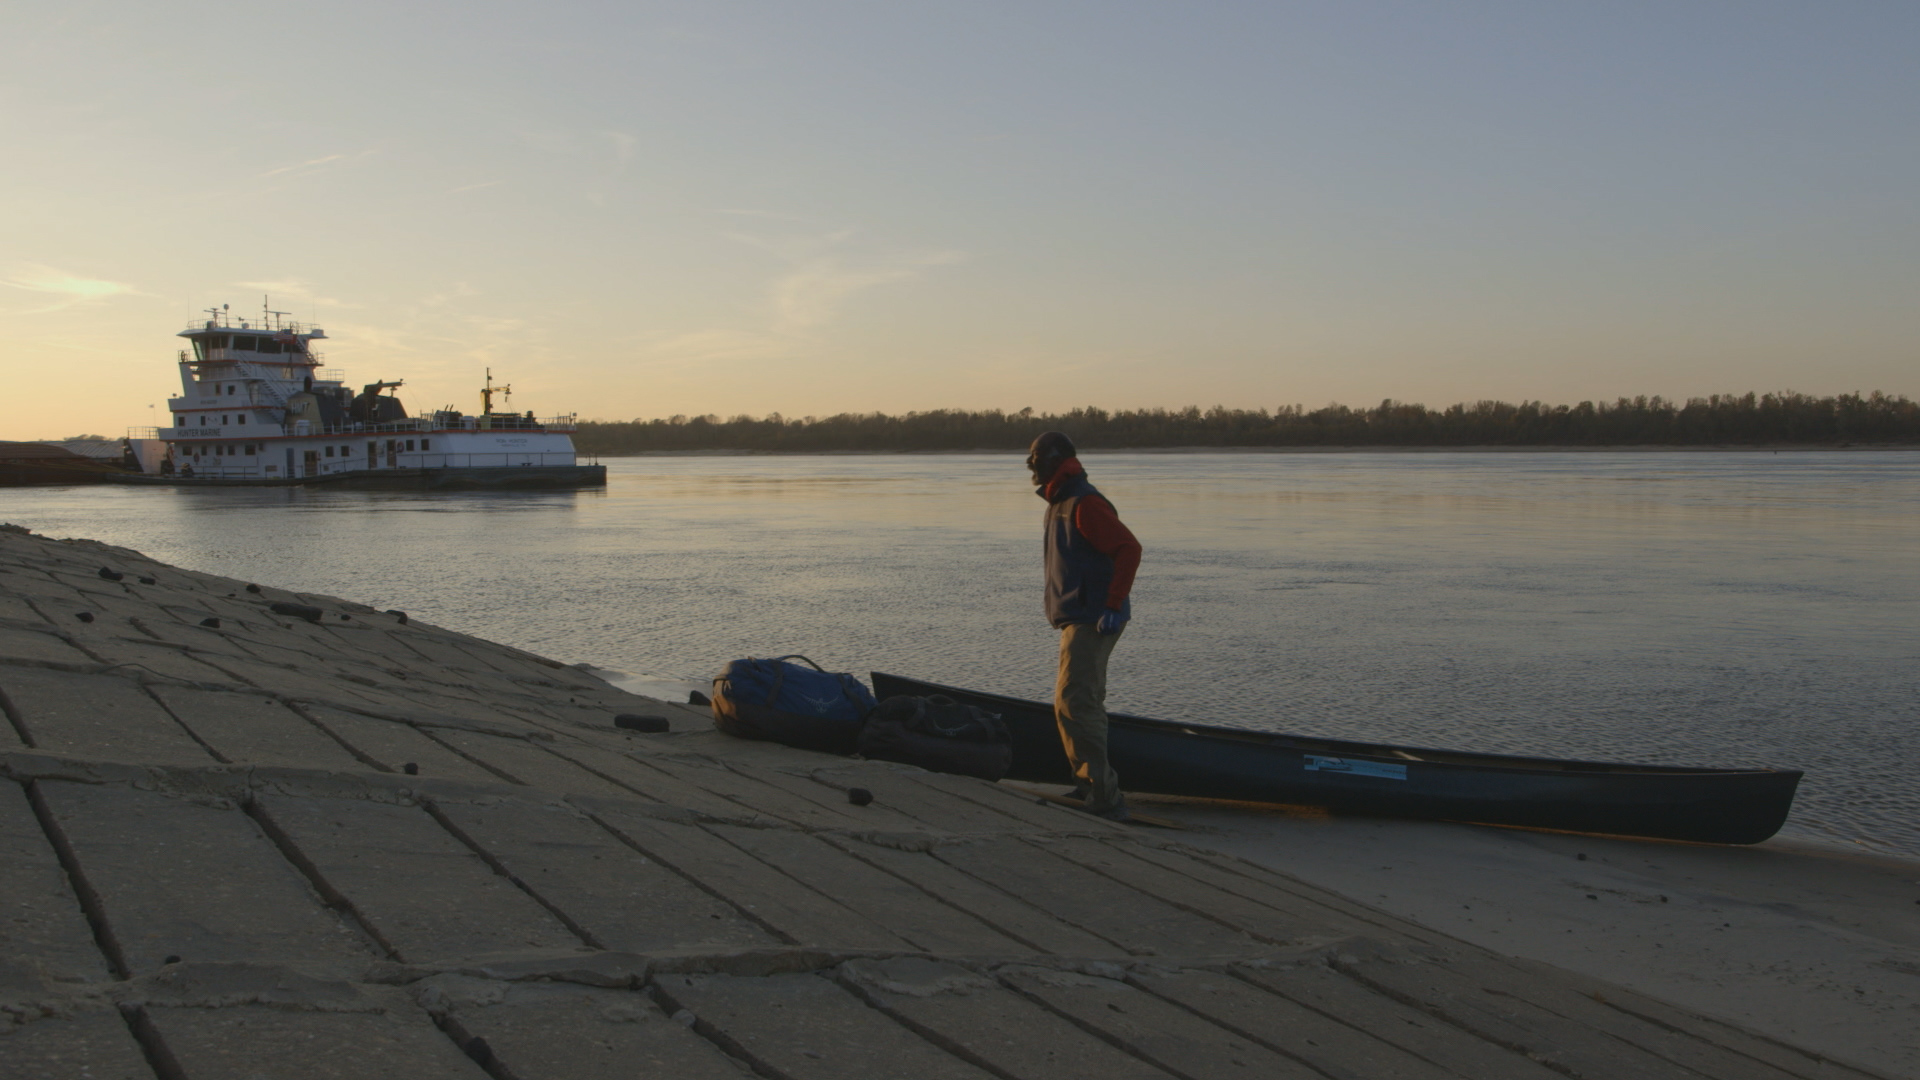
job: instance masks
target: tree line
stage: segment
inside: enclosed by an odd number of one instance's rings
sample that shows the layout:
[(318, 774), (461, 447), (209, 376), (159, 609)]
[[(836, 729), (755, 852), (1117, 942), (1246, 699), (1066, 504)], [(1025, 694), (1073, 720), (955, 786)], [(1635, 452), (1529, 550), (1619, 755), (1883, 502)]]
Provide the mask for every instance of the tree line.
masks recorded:
[(1251, 409), (1207, 408), (1114, 410), (1086, 407), (1063, 413), (941, 410), (900, 414), (846, 413), (825, 417), (678, 415), (669, 418), (581, 422), (574, 441), (581, 452), (615, 455), (653, 451), (730, 450), (785, 452), (978, 450), (1023, 449), (1040, 432), (1061, 429), (1086, 448), (1389, 446), (1567, 446), (1887, 444), (1920, 443), (1920, 403), (1877, 391), (1824, 397), (1795, 393), (1717, 395), (1678, 402), (1656, 396), (1562, 405), (1488, 400), (1436, 409), (1389, 399), (1370, 409), (1334, 404), (1309, 410), (1297, 405)]

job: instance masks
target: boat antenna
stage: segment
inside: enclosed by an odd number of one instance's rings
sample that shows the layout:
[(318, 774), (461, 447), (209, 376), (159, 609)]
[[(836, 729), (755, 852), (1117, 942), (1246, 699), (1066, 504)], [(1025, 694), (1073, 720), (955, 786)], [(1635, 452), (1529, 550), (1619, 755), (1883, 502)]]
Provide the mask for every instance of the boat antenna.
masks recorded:
[(506, 398), (510, 398), (512, 392), (510, 385), (495, 387), (491, 380), (491, 371), (489, 366), (486, 370), (486, 385), (482, 390), (483, 406), (483, 416), (492, 414), (491, 402), (494, 394), (499, 394)]

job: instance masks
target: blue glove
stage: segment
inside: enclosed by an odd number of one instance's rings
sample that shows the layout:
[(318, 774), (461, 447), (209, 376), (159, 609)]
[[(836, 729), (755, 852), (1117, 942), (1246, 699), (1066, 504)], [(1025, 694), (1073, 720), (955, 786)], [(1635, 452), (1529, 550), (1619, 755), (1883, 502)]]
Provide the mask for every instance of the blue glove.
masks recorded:
[(1118, 633), (1123, 629), (1129, 620), (1128, 616), (1119, 611), (1109, 609), (1102, 614), (1095, 624), (1096, 632), (1102, 635), (1110, 635)]

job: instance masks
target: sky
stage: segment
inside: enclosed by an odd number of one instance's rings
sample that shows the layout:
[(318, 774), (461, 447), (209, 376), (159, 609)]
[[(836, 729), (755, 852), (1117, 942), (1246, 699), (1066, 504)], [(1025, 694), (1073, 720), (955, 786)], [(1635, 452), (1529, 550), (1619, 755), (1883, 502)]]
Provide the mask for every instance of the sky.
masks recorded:
[(1776, 390), (1920, 394), (1919, 3), (1899, 2), (1404, 0), (850, 2), (846, 0), (258, 2), (0, 1), (0, 359), (15, 401), (0, 438), (53, 438), (150, 424), (177, 383), (175, 334), (207, 306), (288, 310), (327, 329), (324, 362), (357, 383), (404, 378), (410, 407), (476, 409), (485, 370), (514, 387), (511, 409), (598, 419), (964, 409), (1316, 405), (1537, 399), (1551, 402)]

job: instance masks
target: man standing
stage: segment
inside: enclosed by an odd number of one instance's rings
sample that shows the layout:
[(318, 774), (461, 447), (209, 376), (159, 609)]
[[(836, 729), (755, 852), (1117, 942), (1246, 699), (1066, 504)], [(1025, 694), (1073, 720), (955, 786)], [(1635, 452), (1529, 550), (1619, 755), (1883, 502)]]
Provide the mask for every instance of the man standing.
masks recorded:
[(1082, 798), (1086, 811), (1114, 820), (1128, 820), (1128, 813), (1107, 753), (1108, 718), (1104, 706), (1108, 660), (1130, 617), (1129, 594), (1143, 549), (1106, 499), (1089, 483), (1071, 440), (1061, 432), (1045, 432), (1032, 442), (1026, 463), (1038, 493), (1048, 504), (1043, 520), (1046, 582), (1045, 609), (1051, 624), (1061, 632), (1055, 711), (1065, 753), (1077, 779), (1074, 794)]

